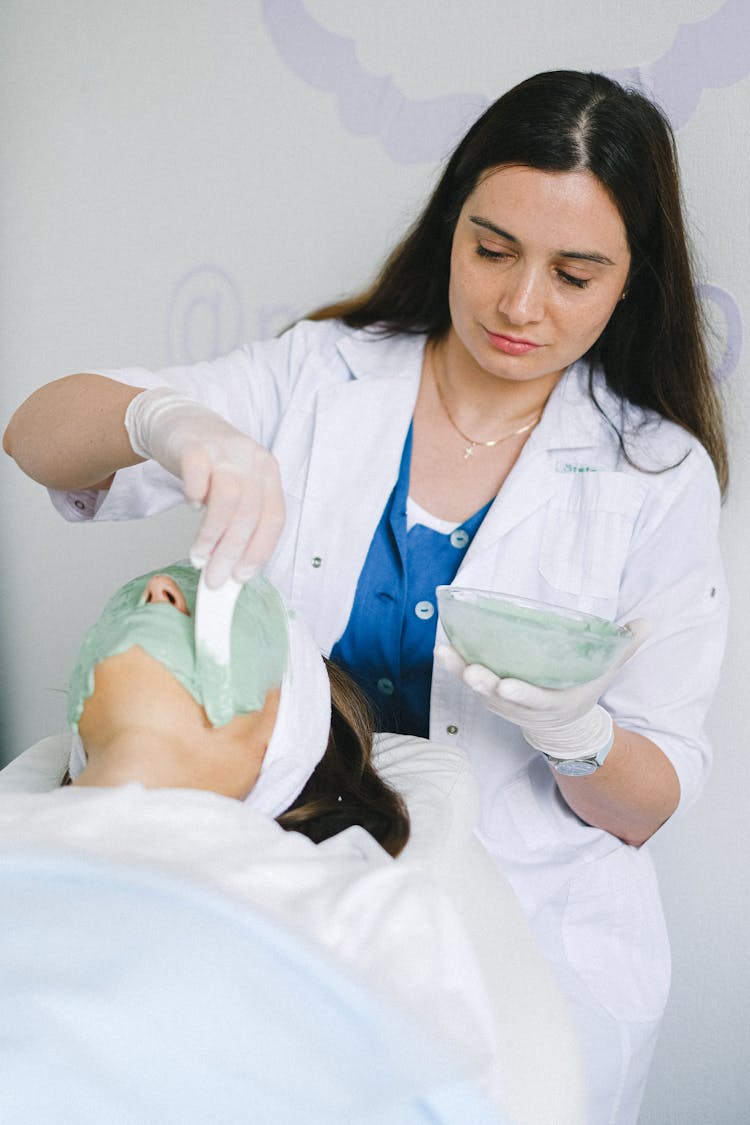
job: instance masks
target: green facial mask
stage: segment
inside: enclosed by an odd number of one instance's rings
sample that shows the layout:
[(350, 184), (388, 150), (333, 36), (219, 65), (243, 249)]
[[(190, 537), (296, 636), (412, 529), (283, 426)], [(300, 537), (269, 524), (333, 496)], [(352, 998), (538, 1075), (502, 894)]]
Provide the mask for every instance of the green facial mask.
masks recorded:
[[(237, 601), (232, 624), (231, 655), (232, 709), (230, 714), (221, 698), (222, 675), (211, 676), (211, 669), (204, 669), (201, 678), (197, 675), (194, 630), (195, 608), (199, 571), (188, 565), (173, 565), (135, 579), (123, 586), (107, 603), (98, 622), (90, 630), (83, 643), (70, 685), (68, 708), (68, 720), (75, 732), (86, 700), (94, 691), (94, 668), (100, 661), (138, 646), (166, 667), (208, 713), (221, 715), (221, 725), (235, 715), (261, 710), (268, 690), (280, 687), (287, 662), (288, 646), (287, 615), (278, 593), (265, 578), (259, 575), (243, 588)], [(146, 587), (151, 578), (162, 573), (176, 582), (186, 600), (189, 617), (169, 603), (145, 603)]]

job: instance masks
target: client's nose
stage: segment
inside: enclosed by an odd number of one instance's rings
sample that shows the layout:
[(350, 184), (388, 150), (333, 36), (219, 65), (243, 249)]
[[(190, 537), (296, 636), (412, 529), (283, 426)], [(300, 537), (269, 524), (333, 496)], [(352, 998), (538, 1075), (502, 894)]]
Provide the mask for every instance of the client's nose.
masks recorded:
[(170, 576), (163, 574), (157, 574), (150, 578), (145, 588), (144, 603), (164, 603), (171, 604), (183, 614), (189, 615), (186, 600), (178, 584)]

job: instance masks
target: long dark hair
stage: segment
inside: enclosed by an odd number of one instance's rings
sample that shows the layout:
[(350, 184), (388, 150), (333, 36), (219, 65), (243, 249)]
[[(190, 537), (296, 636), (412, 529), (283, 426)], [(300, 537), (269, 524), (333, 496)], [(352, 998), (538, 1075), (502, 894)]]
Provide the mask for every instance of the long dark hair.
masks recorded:
[(400, 796), (380, 778), (372, 764), (372, 741), (375, 728), (371, 710), (365, 697), (347, 674), (334, 663), (326, 661), (331, 687), (332, 721), (328, 744), (323, 757), (294, 804), (276, 819), (283, 828), (299, 832), (318, 843), (353, 825), (362, 825), (392, 857), (400, 853), (409, 838), (409, 820), (407, 810)]
[(453, 153), (427, 205), (405, 238), (394, 248), (372, 286), (362, 294), (312, 313), (313, 320), (337, 317), (352, 327), (380, 326), (386, 332), (426, 333), (433, 342), (443, 338), (450, 326), (448, 290), (452, 236), (462, 206), (487, 170), (516, 164), (550, 172), (590, 171), (609, 192), (622, 217), (632, 254), (627, 299), (619, 303), (589, 355), (592, 370), (600, 364), (609, 387), (620, 397), (678, 423), (700, 440), (712, 458), (723, 491), (728, 479), (726, 446), (719, 402), (710, 374), (702, 312), (697, 296), (684, 220), (675, 139), (665, 114), (646, 97), (597, 73), (554, 71), (528, 78), (500, 98), (475, 122)]

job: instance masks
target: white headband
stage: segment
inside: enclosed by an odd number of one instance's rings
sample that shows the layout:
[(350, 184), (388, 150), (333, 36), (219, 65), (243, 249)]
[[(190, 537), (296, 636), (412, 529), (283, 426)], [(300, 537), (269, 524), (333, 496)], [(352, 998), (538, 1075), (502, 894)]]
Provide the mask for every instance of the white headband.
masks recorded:
[[(303, 621), (287, 609), (289, 646), (286, 670), (282, 681), (278, 711), (274, 730), (266, 751), (258, 779), (244, 803), (274, 818), (286, 811), (299, 795), (323, 756), (327, 746), (331, 720), (330, 682), (320, 651)], [(86, 756), (79, 736), (73, 733), (69, 767), (70, 776), (74, 779), (82, 772), (86, 764)]]
[(278, 713), (273, 733), (265, 754), (259, 776), (245, 803), (275, 818), (287, 809), (299, 795), (323, 756), (327, 746), (331, 720), (330, 682), (320, 651), (303, 621), (289, 610), (289, 649), (286, 672), (282, 681)]

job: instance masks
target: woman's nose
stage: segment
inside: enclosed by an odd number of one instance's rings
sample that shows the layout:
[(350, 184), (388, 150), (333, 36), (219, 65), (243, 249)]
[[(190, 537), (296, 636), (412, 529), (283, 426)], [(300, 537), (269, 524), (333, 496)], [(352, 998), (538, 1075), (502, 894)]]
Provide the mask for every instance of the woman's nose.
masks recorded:
[(171, 604), (183, 614), (189, 615), (186, 600), (178, 584), (170, 576), (163, 574), (158, 574), (151, 577), (146, 585), (144, 600), (145, 604), (154, 603), (162, 603)]
[(498, 299), (498, 308), (512, 324), (520, 326), (541, 321), (544, 315), (544, 281), (532, 269), (520, 271), (517, 275), (505, 278), (505, 285)]

